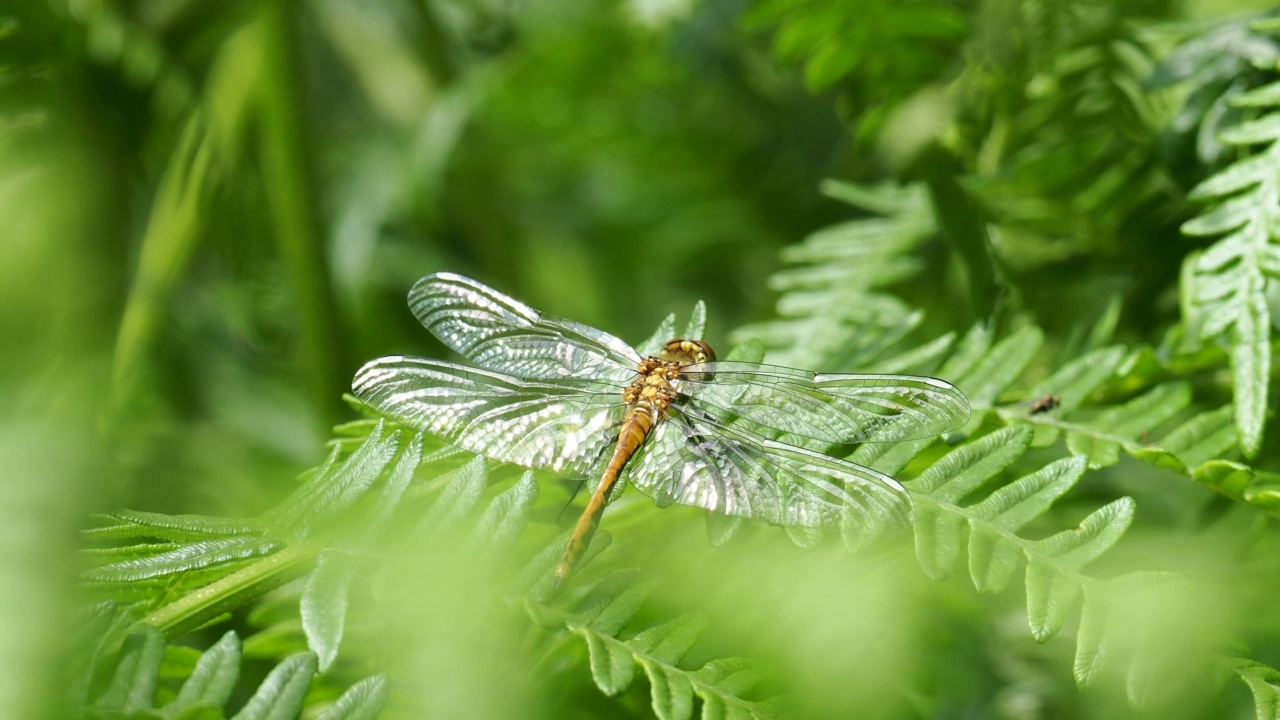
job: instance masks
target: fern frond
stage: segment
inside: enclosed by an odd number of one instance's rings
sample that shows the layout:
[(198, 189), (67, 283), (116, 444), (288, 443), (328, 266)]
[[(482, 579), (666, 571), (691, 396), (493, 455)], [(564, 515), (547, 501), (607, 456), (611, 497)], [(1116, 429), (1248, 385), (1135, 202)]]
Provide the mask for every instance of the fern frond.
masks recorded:
[[(318, 528), (342, 515), (367, 494), (371, 486), (381, 478), (401, 449), (401, 431), (384, 432), (384, 426), (380, 424), (363, 444), (345, 460), (338, 463), (340, 448), (335, 448), (315, 475), (289, 497), (263, 516), (265, 522), (287, 528), (294, 537), (306, 538)], [(404, 462), (415, 467), (420, 452), (411, 451)]]
[(678, 333), (675, 328), (676, 313), (669, 313), (659, 324), (655, 332), (642, 342), (635, 346), (638, 353), (642, 356), (653, 356), (659, 354), (663, 345), (672, 338), (681, 338), (699, 340), (703, 339), (706, 327), (706, 304), (699, 299), (695, 304), (690, 316), (683, 331)]
[[(122, 609), (136, 617), (145, 612), (147, 622), (175, 634), (197, 626), (234, 606), (301, 574), (322, 555), (324, 569), (312, 580), (322, 604), (308, 603), (311, 626), (326, 667), (342, 629), (334, 604), (345, 603), (345, 596), (335, 591), (342, 586), (340, 555), (328, 551), (359, 552), (371, 545), (399, 501), (421, 460), (421, 437), (404, 442), (401, 431), (386, 432), (380, 423), (366, 441), (343, 461), (335, 452), (299, 490), (258, 520), (232, 520), (194, 516), (172, 516), (124, 511), (107, 516), (112, 525), (88, 533), (93, 540), (136, 541), (118, 547), (84, 553), (95, 566), (83, 572), (82, 579), (131, 602)], [(339, 532), (339, 518), (350, 522), (359, 532)], [(322, 530), (332, 534), (324, 541), (319, 536)], [(168, 540), (160, 543), (148, 542), (152, 537)]]
[(99, 514), (95, 518), (104, 525), (84, 531), (85, 539), (92, 541), (101, 541), (143, 538), (154, 538), (174, 542), (184, 542), (210, 539), (223, 536), (241, 536), (261, 533), (261, 527), (252, 521), (196, 515), (174, 515), (126, 510), (119, 510), (109, 513)]
[[(1237, 445), (1238, 439), (1231, 406), (1203, 411), (1166, 430), (1162, 430), (1191, 404), (1190, 386), (1182, 380), (1161, 383), (1125, 403), (1091, 414), (1089, 407), (1070, 409), (1082, 389), (1102, 387), (1104, 373), (1096, 372), (1081, 385), (1072, 385), (1075, 391), (1053, 409), (1032, 415), (1026, 402), (996, 408), (997, 415), (1008, 424), (1035, 427), (1034, 447), (1048, 446), (1063, 433), (1069, 451), (1087, 459), (1091, 468), (1114, 466), (1122, 452), (1151, 466), (1180, 473), (1220, 494), (1275, 517), (1280, 517), (1280, 476), (1220, 457)], [(1059, 386), (1052, 378), (1038, 386), (1042, 389)], [(1032, 400), (1050, 394), (1030, 393)]]
[(950, 574), (959, 555), (961, 531), (965, 518), (954, 510), (959, 499), (966, 496), (1022, 456), (1029, 444), (1031, 433), (1005, 428), (953, 450), (931, 466), (909, 485), (916, 507), (914, 522), (917, 559), (925, 573), (940, 581)]
[[(86, 532), (90, 540), (139, 541), (124, 546), (86, 553), (85, 557), (97, 562), (81, 576), (89, 582), (123, 584), (149, 579), (167, 578), (181, 581), (186, 588), (228, 575), (244, 567), (245, 561), (266, 558), (300, 541), (315, 525), (331, 520), (349, 509), (380, 478), (389, 477), (388, 488), (401, 486), (418, 461), (416, 441), (393, 467), (392, 463), (401, 449), (399, 432), (383, 433), (381, 427), (343, 463), (332, 454), (324, 466), (296, 493), (258, 520), (236, 520), (198, 516), (165, 516), (160, 514), (123, 511), (104, 516), (112, 524)], [(168, 541), (160, 543), (146, 542), (153, 537)], [(293, 532), (279, 532), (282, 526)]]
[(1192, 25), (1193, 33), (1160, 60), (1145, 83), (1148, 87), (1156, 89), (1179, 87), (1185, 90), (1186, 98), (1168, 125), (1168, 132), (1179, 155), (1192, 155), (1201, 167), (1218, 166), (1233, 151), (1221, 138), (1223, 131), (1245, 119), (1246, 110), (1232, 103), (1235, 98), (1260, 84), (1268, 67), (1273, 67), (1280, 58), (1280, 44), (1274, 38), (1252, 27), (1249, 17), (1227, 17), (1207, 27)]
[(1242, 148), (1265, 144), (1261, 150), (1213, 175), (1191, 191), (1190, 199), (1211, 203), (1206, 212), (1182, 225), (1185, 235), (1219, 238), (1211, 247), (1187, 257), (1183, 288), (1184, 311), (1193, 343), (1218, 340), (1227, 346), (1234, 379), (1235, 415), (1245, 453), (1252, 455), (1259, 449), (1265, 421), (1271, 360), (1271, 315), (1267, 298), (1280, 274), (1280, 231), (1276, 220), (1280, 212), (1280, 91), (1278, 82), (1232, 97), (1232, 106), (1257, 110), (1261, 114), (1222, 131), (1222, 142)]
[[(965, 390), (975, 414), (969, 428), (979, 427), (984, 412), (992, 410), (1007, 424), (1034, 427), (1033, 447), (1048, 447), (1064, 434), (1069, 451), (1086, 458), (1093, 469), (1115, 465), (1121, 451), (1150, 465), (1180, 473), (1224, 495), (1274, 516), (1280, 516), (1280, 477), (1220, 457), (1238, 442), (1230, 406), (1201, 412), (1165, 429), (1191, 405), (1191, 387), (1184, 381), (1159, 382), (1124, 403), (1097, 410), (1088, 404), (1102, 391), (1118, 381), (1137, 355), (1117, 346), (1101, 348), (1065, 364), (1029, 390), (1021, 403), (995, 405), (995, 399), (1012, 385), (1040, 348), (1043, 336), (1037, 328), (1027, 326), (993, 346), (982, 328), (975, 328), (962, 339), (939, 372)], [(898, 473), (930, 440), (886, 445), (864, 445), (851, 457), (862, 464), (872, 464), (888, 473)], [(1033, 412), (1030, 401), (1054, 398), (1051, 409)]]
[(1130, 498), (1121, 498), (1091, 513), (1077, 528), (1065, 531), (1035, 543), (1028, 554), (1029, 562), (1026, 577), (1029, 621), (1036, 640), (1044, 641), (1061, 630), (1070, 609), (1085, 582), (1080, 572), (1085, 565), (1096, 559), (1116, 543), (1132, 521), (1136, 506)]
[(693, 715), (695, 696), (702, 701), (702, 719), (725, 718), (762, 719), (777, 716), (776, 702), (746, 699), (760, 679), (751, 661), (741, 658), (716, 659), (692, 670), (680, 665), (707, 625), (703, 619), (692, 616), (681, 616), (647, 625), (634, 632), (622, 632), (632, 624), (654, 584), (635, 581), (627, 571), (608, 576), (582, 599), (572, 611), (566, 612), (530, 601), (525, 603), (538, 622), (559, 621), (567, 631), (581, 637), (586, 644), (592, 676), (599, 689), (607, 695), (617, 695), (628, 689), (635, 680), (637, 668), (643, 670), (649, 682), (653, 712), (664, 720), (686, 720)]
[(1064, 457), (994, 491), (980, 502), (965, 506), (961, 501), (1019, 459), (1032, 445), (1033, 431), (1025, 426), (1008, 426), (949, 452), (906, 485), (916, 505), (915, 530), (917, 560), (927, 575), (939, 580), (951, 575), (960, 559), (963, 529), (968, 528), (968, 565), (973, 586), (982, 593), (1004, 591), (1016, 570), (1024, 564), (1028, 621), (1032, 635), (1041, 643), (1060, 633), (1074, 607), (1083, 595), (1083, 618), (1077, 640), (1077, 681), (1084, 685), (1094, 678), (1093, 666), (1108, 640), (1094, 621), (1105, 582), (1083, 575), (1082, 570), (1116, 544), (1131, 523), (1136, 506), (1130, 498), (1121, 498), (1094, 511), (1076, 527), (1037, 541), (1024, 538), (1017, 533), (1045, 512), (1077, 482), (1087, 468), (1084, 456)]
[(973, 424), (979, 422), (982, 412), (991, 409), (1000, 393), (1014, 384), (1040, 350), (1044, 340), (1043, 332), (1032, 325), (1020, 328), (993, 345), (990, 333), (982, 326), (975, 326), (960, 342), (955, 352), (938, 372), (965, 391), (974, 414)]
[(975, 522), (969, 522), (969, 562), (970, 574), (976, 588), (981, 592), (1001, 592), (1017, 569), (1022, 555), (1016, 543), (1009, 542), (1009, 537), (1043, 514), (1078, 481), (1084, 470), (1081, 458), (1073, 457), (1058, 460), (999, 489), (982, 501), (966, 508)]
[[(135, 581), (169, 576), (217, 567), (238, 567), (240, 561), (268, 556), (284, 547), (285, 543), (276, 539), (263, 539), (253, 536), (248, 536), (184, 543), (162, 552), (150, 553), (138, 558), (122, 560), (86, 571), (82, 575), (83, 579), (90, 582), (126, 583)], [(167, 546), (145, 546), (158, 549)]]
[(920, 314), (909, 310), (900, 300), (879, 290), (882, 286), (913, 276), (922, 265), (908, 253), (935, 235), (933, 212), (923, 186), (865, 188), (829, 179), (822, 188), (828, 195), (862, 208), (883, 213), (884, 217), (854, 220), (819, 230), (782, 255), (789, 268), (771, 277), (770, 287), (781, 294), (777, 304), (779, 320), (743, 326), (729, 335), (735, 345), (757, 340), (770, 352), (770, 361), (795, 367), (867, 367), (878, 356), (897, 343), (920, 322)]
[(1026, 559), (1028, 613), (1033, 635), (1042, 642), (1059, 631), (1085, 580), (1079, 571), (1113, 545), (1130, 523), (1135, 505), (1125, 497), (1095, 511), (1076, 528), (1035, 542), (1015, 534), (1073, 486), (1084, 471), (1084, 458), (1077, 456), (1060, 460), (997, 490), (980, 503), (967, 507), (959, 502), (1021, 457), (1031, 445), (1032, 431), (1024, 427), (1006, 427), (950, 452), (906, 485), (916, 503), (915, 531), (918, 562), (926, 573), (938, 580), (949, 576), (959, 559), (963, 527), (970, 527), (969, 564), (975, 587), (984, 591), (1001, 591), (1020, 562)]
[[(935, 2), (895, 3), (876, 0), (852, 5), (830, 4), (808, 0), (772, 0), (755, 4), (742, 21), (751, 29), (776, 26), (774, 53), (782, 61), (803, 63), (805, 84), (815, 91), (848, 79), (856, 83), (863, 97), (884, 97), (890, 105), (911, 93), (945, 69), (941, 58), (951, 53), (942, 48), (955, 47), (965, 36), (965, 24), (959, 12), (948, 4)], [(868, 113), (868, 118), (883, 118), (884, 108), (876, 113)]]
[[(166, 654), (165, 638), (158, 628), (142, 625), (125, 639), (107, 687), (86, 710), (86, 715), (93, 717), (164, 717), (168, 718), (225, 717), (224, 707), (231, 698), (239, 676), (241, 657), (240, 643), (234, 632), (228, 632), (201, 656), (171, 702), (158, 707), (155, 703)], [(317, 670), (315, 655), (303, 653), (285, 659), (271, 670), (246, 704), (234, 717), (238, 720), (301, 718), (305, 699)], [(379, 713), (387, 698), (387, 682), (385, 676), (375, 675), (353, 684), (321, 717), (327, 720), (370, 720)]]

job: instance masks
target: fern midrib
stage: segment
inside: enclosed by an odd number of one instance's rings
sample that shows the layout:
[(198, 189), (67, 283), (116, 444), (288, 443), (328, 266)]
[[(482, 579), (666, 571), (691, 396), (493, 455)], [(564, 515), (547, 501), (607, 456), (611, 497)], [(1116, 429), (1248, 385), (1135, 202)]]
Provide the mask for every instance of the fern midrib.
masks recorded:
[[(1135, 440), (1103, 430), (1094, 426), (1075, 423), (1051, 417), (1035, 416), (1028, 416), (1025, 409), (1020, 409), (1016, 411), (1005, 408), (994, 408), (1001, 419), (1011, 424), (1021, 424), (1054, 428), (1067, 432), (1083, 435), (1098, 440), (1112, 442), (1127, 448), (1135, 446)], [(1151, 449), (1164, 449), (1157, 445), (1151, 445)]]
[(259, 596), (305, 574), (314, 560), (325, 547), (323, 542), (312, 540), (290, 545), (220, 579), (187, 594), (178, 599), (147, 614), (139, 622), (157, 627), (170, 639), (180, 636), (224, 612), (241, 604), (248, 598)]

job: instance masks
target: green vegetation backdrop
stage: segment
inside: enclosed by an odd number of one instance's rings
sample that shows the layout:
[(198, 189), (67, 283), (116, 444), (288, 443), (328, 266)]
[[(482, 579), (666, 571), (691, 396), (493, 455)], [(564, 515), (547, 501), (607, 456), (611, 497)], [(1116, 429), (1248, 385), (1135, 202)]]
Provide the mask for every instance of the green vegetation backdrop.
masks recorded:
[[(1153, 0), (630, 0), (626, 2), (451, 0), (7, 0), (0, 10), (0, 717), (22, 718), (771, 718), (1280, 718), (1280, 486), (1273, 334), (1280, 308), (1280, 19), (1267, 3)], [(444, 356), (403, 303), (412, 281), (437, 269), (467, 273), (534, 306), (640, 342), (674, 312), (680, 328), (705, 300), (706, 338), (722, 351), (815, 370), (935, 373), (964, 389), (975, 409), (971, 423), (944, 439), (856, 449), (851, 457), (902, 478), (915, 502), (912, 527), (874, 532), (852, 522), (825, 534), (724, 521), (684, 507), (661, 509), (633, 490), (609, 509), (590, 561), (565, 593), (551, 593), (547, 576), (570, 523), (575, 483), (467, 457), (342, 401), (360, 363), (389, 352)]]

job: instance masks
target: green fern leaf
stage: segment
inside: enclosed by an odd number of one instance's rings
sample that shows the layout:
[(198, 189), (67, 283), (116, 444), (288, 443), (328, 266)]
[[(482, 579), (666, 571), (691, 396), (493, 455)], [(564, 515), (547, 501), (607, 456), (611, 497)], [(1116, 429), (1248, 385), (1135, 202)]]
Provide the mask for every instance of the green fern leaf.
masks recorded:
[(675, 332), (675, 323), (676, 317), (674, 313), (669, 313), (659, 324), (654, 333), (636, 346), (637, 352), (645, 357), (657, 355), (666, 342), (676, 337)]
[(609, 641), (610, 638), (584, 630), (580, 632), (588, 645), (590, 668), (593, 679), (603, 693), (610, 696), (618, 695), (626, 690), (634, 680), (635, 670), (635, 660), (625, 647)]
[(1033, 635), (1039, 641), (1044, 642), (1061, 630), (1067, 615), (1079, 596), (1082, 587), (1075, 573), (1115, 544), (1131, 522), (1136, 507), (1130, 498), (1121, 498), (1099, 509), (1087, 517), (1078, 528), (1062, 532), (1033, 544), (1034, 554), (1029, 562), (1026, 578), (1028, 605), (1028, 617)]
[(735, 344), (755, 339), (771, 351), (771, 361), (796, 367), (867, 368), (918, 324), (921, 316), (895, 298), (876, 289), (917, 274), (922, 264), (908, 253), (934, 235), (935, 227), (927, 196), (921, 186), (869, 189), (830, 181), (823, 187), (836, 198), (858, 205), (868, 204), (889, 217), (854, 220), (819, 230), (781, 255), (789, 267), (771, 277), (771, 287), (781, 292), (777, 306), (780, 320), (745, 326), (730, 334)]
[(745, 658), (729, 658), (710, 661), (692, 674), (698, 695), (703, 702), (702, 720), (760, 720), (781, 715), (770, 702), (749, 702), (739, 699), (753, 690), (760, 681), (760, 676), (753, 663)]
[(1007, 540), (1007, 534), (1015, 533), (1043, 513), (1076, 483), (1085, 470), (1085, 458), (1073, 457), (1058, 460), (1033, 473), (999, 489), (983, 501), (969, 508), (970, 515), (986, 522), (970, 522), (970, 571), (975, 587), (982, 592), (1000, 592), (1005, 588), (1023, 557), (1023, 549)]
[(310, 649), (316, 654), (319, 668), (322, 672), (329, 667), (336, 657), (344, 631), (349, 586), (353, 579), (355, 570), (352, 558), (343, 551), (332, 551), (321, 552), (316, 567), (308, 578), (301, 597), (300, 606), (302, 625)]
[[(422, 453), (424, 437), (419, 432), (409, 443), (396, 460), (394, 465), (387, 475), (387, 480), (374, 501), (366, 526), (368, 534), (382, 527), (400, 502), (417, 469), (423, 462)], [(375, 428), (371, 437), (376, 437), (379, 430)]]
[(1271, 361), (1270, 338), (1271, 320), (1264, 281), (1259, 278), (1250, 278), (1243, 292), (1244, 300), (1231, 335), (1231, 362), (1236, 383), (1235, 396), (1236, 416), (1246, 452), (1255, 454), (1260, 446), (1267, 408), (1267, 396)]
[(974, 410), (973, 426), (980, 422), (981, 411), (991, 408), (998, 394), (1014, 383), (1040, 349), (1044, 341), (1043, 333), (1035, 326), (1026, 326), (1014, 332), (991, 347), (989, 337), (985, 330), (974, 328), (961, 342), (956, 354), (945, 363), (939, 374), (949, 379), (964, 391)]
[(960, 537), (964, 522), (964, 516), (949, 511), (949, 507), (1021, 457), (1030, 442), (1031, 432), (1024, 428), (1009, 427), (997, 431), (950, 452), (908, 485), (910, 492), (917, 498), (914, 522), (917, 560), (926, 574), (936, 580), (945, 579), (953, 571), (961, 549)]
[(283, 548), (285, 544), (278, 540), (250, 536), (203, 541), (180, 546), (168, 551), (142, 558), (122, 561), (85, 571), (81, 579), (92, 582), (123, 583), (210, 568), (235, 562), (267, 556)]
[(1275, 517), (1280, 517), (1280, 477), (1274, 474), (1261, 472), (1242, 464), (1224, 460), (1211, 460), (1195, 468), (1191, 474), (1193, 479), (1232, 499), (1249, 504)]
[[(1224, 130), (1220, 137), (1226, 143), (1236, 145), (1248, 145), (1272, 142), (1280, 138), (1280, 116), (1269, 115), (1258, 119), (1242, 122), (1231, 128)], [(1235, 99), (1233, 103), (1238, 106), (1263, 107), (1274, 102), (1280, 94), (1274, 86), (1266, 86)]]
[(631, 573), (620, 572), (611, 575), (593, 589), (588, 595), (570, 621), (572, 625), (591, 628), (595, 631), (612, 637), (617, 635), (634, 617), (656, 584), (652, 582), (635, 584), (630, 581)]
[(1280, 113), (1274, 112), (1280, 100), (1280, 82), (1236, 96), (1231, 103), (1238, 107), (1263, 108), (1268, 114), (1236, 124), (1220, 133), (1221, 140), (1229, 145), (1246, 146), (1267, 143), (1266, 149), (1217, 173), (1192, 190), (1190, 198), (1213, 203), (1207, 211), (1183, 225), (1183, 233), (1195, 236), (1222, 236), (1212, 247), (1187, 259), (1189, 282), (1183, 283), (1184, 303), (1194, 315), (1186, 319), (1191, 326), (1193, 341), (1225, 339), (1235, 382), (1236, 420), (1245, 452), (1251, 455), (1259, 449), (1265, 416), (1271, 357), (1270, 348), (1271, 316), (1266, 297), (1269, 289), (1280, 273), (1280, 236), (1271, 217), (1275, 214), (1280, 188), (1275, 169), (1280, 163)]
[(872, 466), (890, 475), (896, 475), (922, 450), (933, 442), (933, 437), (896, 443), (867, 443), (860, 446), (850, 457), (853, 461), (863, 465)]
[(100, 710), (111, 710), (126, 714), (151, 708), (156, 689), (159, 672), (165, 656), (165, 640), (159, 630), (149, 625), (141, 625), (126, 638), (109, 686), (94, 704)]
[(389, 694), (389, 686), (386, 676), (379, 674), (358, 681), (345, 691), (332, 706), (318, 716), (316, 720), (374, 720), (378, 715), (385, 704)]
[(692, 647), (707, 625), (704, 619), (693, 617), (681, 617), (676, 619), (650, 627), (634, 636), (629, 644), (632, 648), (662, 662), (670, 664), (678, 664)]
[(751, 692), (759, 684), (761, 677), (753, 662), (744, 658), (727, 658), (710, 661), (693, 674), (701, 684), (716, 687), (731, 695), (740, 696)]
[(142, 538), (154, 538), (175, 542), (186, 542), (217, 537), (250, 535), (263, 533), (261, 526), (251, 521), (195, 515), (169, 515), (128, 510), (121, 510), (110, 513), (96, 515), (97, 520), (111, 524), (86, 530), (84, 534), (89, 541), (101, 541)]
[(1097, 429), (1098, 433), (1067, 432), (1067, 447), (1072, 453), (1088, 456), (1091, 467), (1097, 468), (1113, 465), (1118, 461), (1122, 444), (1121, 439), (1128, 441), (1136, 440), (1140, 435), (1169, 420), (1189, 404), (1191, 400), (1191, 390), (1189, 384), (1182, 382), (1160, 384), (1148, 392), (1122, 405), (1107, 409), (1086, 424), (1089, 428)]
[[(564, 627), (586, 641), (591, 674), (596, 684), (607, 696), (624, 692), (635, 680), (637, 665), (649, 680), (653, 710), (659, 718), (678, 720), (692, 717), (694, 695), (703, 700), (703, 717), (765, 718), (774, 716), (770, 704), (746, 700), (742, 696), (755, 686), (759, 678), (748, 661), (737, 659), (713, 660), (693, 672), (678, 665), (693, 646), (706, 624), (702, 618), (680, 617), (643, 628), (629, 637), (621, 637), (621, 630), (632, 622), (655, 583), (633, 583), (633, 573), (623, 572), (611, 575), (589, 592), (574, 613), (563, 617)], [(549, 621), (557, 613), (527, 600), (525, 604), (535, 616)]]
[(368, 490), (385, 472), (399, 452), (402, 435), (400, 431), (385, 432), (385, 423), (380, 421), (371, 435), (345, 460), (337, 462), (341, 448), (336, 447), (322, 466), (306, 483), (282, 503), (264, 515), (267, 522), (287, 528), (298, 538), (306, 538), (320, 525), (340, 515), (365, 496)]
[(656, 716), (662, 720), (686, 720), (692, 716), (694, 692), (693, 685), (686, 674), (669, 670), (666, 666), (643, 657), (639, 661), (649, 680), (651, 688), (652, 707)]
[(478, 456), (459, 469), (424, 517), (422, 523), (424, 527), (432, 528), (437, 532), (442, 532), (456, 525), (466, 518), (479, 503), (482, 495), (488, 483), (488, 475), (486, 461), (482, 456)]
[(616, 640), (617, 635), (635, 616), (656, 583), (629, 584), (631, 573), (615, 573), (591, 591), (584, 600), (581, 607), (568, 621), (568, 627), (586, 639), (592, 676), (598, 687), (607, 695), (616, 695), (626, 690), (635, 678), (635, 658), (628, 648)]
[(1113, 628), (1108, 624), (1111, 617), (1111, 595), (1098, 585), (1093, 583), (1086, 583), (1083, 592), (1084, 597), (1073, 669), (1073, 674), (1078, 684), (1082, 687), (1089, 685), (1097, 678), (1109, 660), (1111, 645), (1108, 641), (1108, 634)]
[[(165, 663), (166, 653), (183, 648), (166, 647), (161, 630), (142, 623), (124, 641), (108, 686), (92, 705), (97, 717), (158, 717), (193, 720), (228, 717), (221, 709), (231, 697), (240, 673), (241, 651), (240, 643), (234, 632), (229, 632), (200, 656), (174, 699), (162, 708), (156, 710), (152, 705)], [(271, 671), (248, 702), (234, 718), (241, 720), (291, 720), (299, 717), (316, 668), (315, 656), (305, 653), (285, 659)], [(353, 684), (321, 717), (331, 720), (373, 720), (385, 702), (387, 691), (385, 677), (375, 676)]]
[(472, 538), (475, 543), (499, 548), (511, 545), (525, 529), (529, 511), (539, 495), (538, 485), (531, 471), (526, 471), (516, 484), (496, 497), (485, 510), (472, 533)]
[[(1035, 398), (1051, 396), (1058, 398), (1059, 413), (1067, 413), (1081, 406), (1090, 394), (1115, 374), (1124, 358), (1125, 352), (1122, 347), (1114, 346), (1094, 351), (1069, 362), (1035, 386), (1028, 396)], [(1057, 440), (1058, 432), (1056, 428), (1039, 426), (1033, 443), (1034, 447), (1046, 447)]]
[(207, 705), (222, 707), (230, 698), (239, 674), (241, 651), (239, 640), (234, 631), (229, 631), (211, 647), (202, 654), (194, 670), (182, 686), (175, 699), (163, 708), (166, 715), (176, 715), (196, 706)]
[(705, 301), (699, 300), (695, 304), (682, 334), (669, 339), (677, 338), (684, 339), (700, 340), (704, 338), (707, 320), (707, 313)]
[(1125, 356), (1125, 349), (1116, 345), (1094, 351), (1069, 362), (1033, 388), (1029, 395), (1033, 397), (1048, 395), (1056, 395), (1059, 399), (1059, 406), (1065, 411), (1069, 411), (1082, 405), (1089, 395), (1105, 382), (1114, 376)]
[[(907, 5), (873, 2), (855, 7), (831, 6), (803, 0), (757, 4), (743, 20), (750, 28), (777, 25), (774, 52), (783, 61), (804, 62), (804, 79), (811, 90), (820, 90), (853, 75), (873, 93), (897, 98), (907, 88), (914, 88), (943, 68), (933, 58), (935, 45), (960, 41), (964, 34), (965, 21), (955, 8), (942, 4)], [(886, 52), (891, 56), (877, 60), (877, 54)], [(921, 45), (913, 52), (904, 50), (914, 45)]]
[(301, 653), (286, 659), (272, 669), (253, 696), (231, 720), (271, 720), (297, 717), (301, 712), (305, 698), (317, 669), (316, 657), (311, 653)]
[(868, 364), (866, 371), (887, 374), (927, 374), (934, 371), (943, 357), (949, 354), (956, 340), (956, 333), (947, 333), (916, 348), (890, 356)]
[(1218, 409), (1201, 413), (1193, 417), (1167, 434), (1159, 443), (1162, 448), (1176, 455), (1189, 467), (1195, 467), (1221, 455), (1237, 442), (1235, 429), (1231, 421), (1233, 410), (1229, 405)]

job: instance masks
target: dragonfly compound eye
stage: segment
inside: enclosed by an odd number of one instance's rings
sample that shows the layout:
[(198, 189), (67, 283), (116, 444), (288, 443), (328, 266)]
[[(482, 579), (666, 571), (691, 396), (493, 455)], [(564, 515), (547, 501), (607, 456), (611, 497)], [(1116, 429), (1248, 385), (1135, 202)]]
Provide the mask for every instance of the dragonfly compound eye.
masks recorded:
[(711, 362), (715, 360), (715, 354), (709, 344), (699, 340), (672, 339), (665, 344), (660, 357), (664, 360), (675, 362), (685, 365)]

